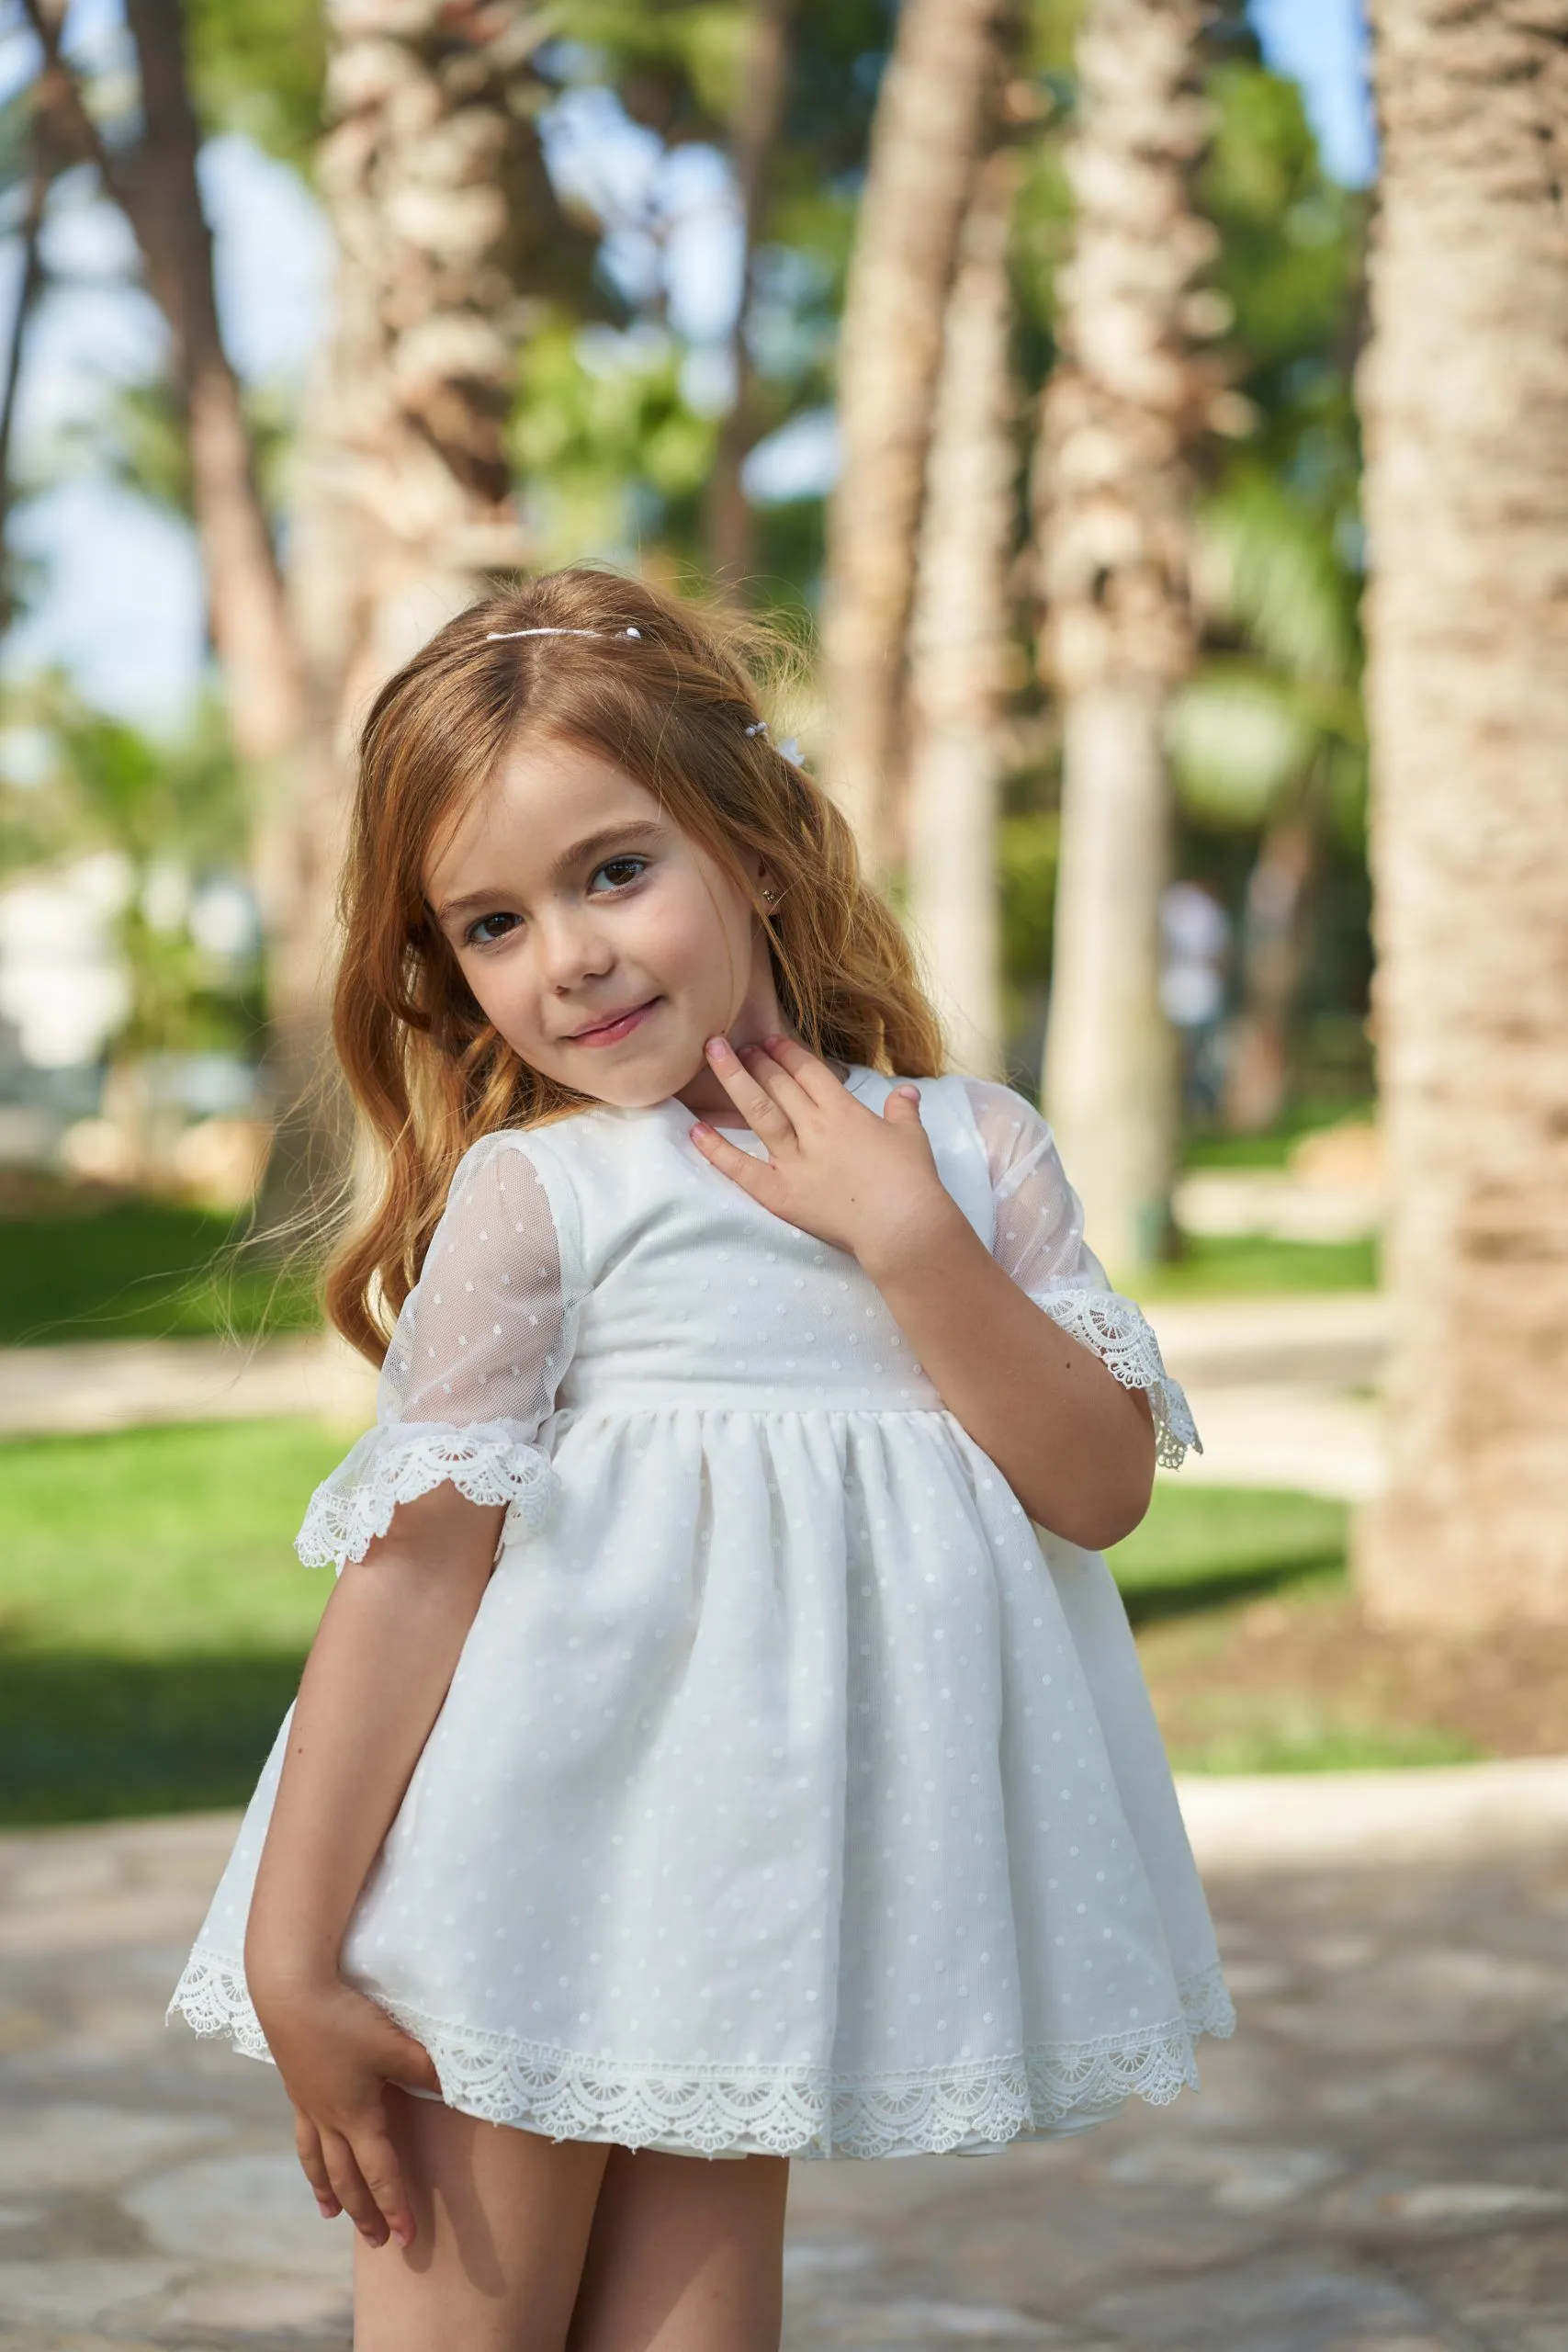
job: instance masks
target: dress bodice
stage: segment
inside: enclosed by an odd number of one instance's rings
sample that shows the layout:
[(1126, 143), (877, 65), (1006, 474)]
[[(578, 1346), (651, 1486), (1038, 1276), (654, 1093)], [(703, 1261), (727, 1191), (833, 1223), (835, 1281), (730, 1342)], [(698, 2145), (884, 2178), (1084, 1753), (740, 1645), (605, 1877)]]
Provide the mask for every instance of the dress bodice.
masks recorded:
[[(542, 1136), (546, 1154), (558, 1143), (571, 1189), (583, 1300), (572, 1355), (557, 1394), (557, 1413), (626, 1409), (675, 1401), (733, 1410), (936, 1410), (942, 1403), (874, 1284), (852, 1257), (776, 1217), (704, 1159), (688, 1135), (694, 1114), (674, 1099), (647, 1111), (595, 1113)], [(995, 1224), (990, 1187), (965, 1103), (951, 1100), (957, 1080), (934, 1080), (922, 1089), (934, 1155), (943, 1182), (989, 1248)], [(893, 1083), (874, 1071), (852, 1070), (852, 1090), (874, 1105)], [(730, 1131), (728, 1139), (757, 1157), (764, 1148), (750, 1131)]]

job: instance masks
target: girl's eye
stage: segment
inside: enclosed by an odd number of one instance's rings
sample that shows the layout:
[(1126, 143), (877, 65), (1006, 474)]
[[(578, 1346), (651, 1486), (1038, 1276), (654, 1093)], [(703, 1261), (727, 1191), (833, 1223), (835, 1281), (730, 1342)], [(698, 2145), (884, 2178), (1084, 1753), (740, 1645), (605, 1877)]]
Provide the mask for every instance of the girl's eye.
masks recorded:
[(609, 887), (615, 888), (626, 887), (638, 876), (650, 862), (646, 858), (630, 853), (606, 861), (596, 869), (590, 881), (596, 884), (602, 876), (611, 876)]
[[(463, 936), (464, 945), (481, 947), (497, 944), (518, 927), (521, 918), (511, 912), (497, 911), (476, 920), (466, 928)], [(628, 853), (603, 862), (590, 878), (592, 887), (605, 877), (610, 891), (626, 888), (637, 879), (651, 861), (645, 856)]]
[(498, 912), (479, 919), (469, 926), (465, 933), (465, 944), (480, 945), (493, 944), (515, 927), (518, 918), (511, 913)]

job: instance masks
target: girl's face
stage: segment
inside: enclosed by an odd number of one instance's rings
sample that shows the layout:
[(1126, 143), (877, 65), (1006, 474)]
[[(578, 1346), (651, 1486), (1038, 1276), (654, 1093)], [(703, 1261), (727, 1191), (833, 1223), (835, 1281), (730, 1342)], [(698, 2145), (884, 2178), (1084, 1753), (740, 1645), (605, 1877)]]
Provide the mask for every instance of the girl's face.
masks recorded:
[(705, 850), (677, 828), (652, 794), (604, 755), (570, 742), (522, 736), (507, 753), (491, 783), (432, 851), (423, 879), (427, 899), (473, 995), (496, 1030), (534, 1070), (610, 1104), (635, 1109), (681, 1095), (694, 1110), (739, 1116), (705, 1060), (705, 1041), (717, 1034), (740, 1046), (783, 1029), (765, 938), (745, 894)]

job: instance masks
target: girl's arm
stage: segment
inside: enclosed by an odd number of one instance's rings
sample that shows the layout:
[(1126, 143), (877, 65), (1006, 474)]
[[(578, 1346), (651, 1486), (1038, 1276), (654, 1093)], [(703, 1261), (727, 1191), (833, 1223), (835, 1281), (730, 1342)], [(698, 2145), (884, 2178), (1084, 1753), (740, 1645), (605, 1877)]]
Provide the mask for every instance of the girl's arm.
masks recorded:
[(1095, 1352), (1060, 1329), (1004, 1272), (945, 1189), (925, 1221), (909, 1220), (869, 1244), (861, 1260), (949, 1410), (999, 1469), (1032, 1521), (1087, 1550), (1101, 1551), (1132, 1532), (1148, 1510), (1156, 1464), (1155, 1419), (1145, 1392), (1122, 1386)]
[(244, 1956), (248, 1991), (296, 2111), (298, 2153), (324, 2214), (345, 2209), (370, 2245), (412, 2239), (413, 2214), (388, 2128), (383, 2089), (388, 2082), (440, 2092), (434, 2067), (425, 2052), (338, 1973), (342, 1941), (353, 1909), (441, 1705), (492, 1567), (502, 1510), (471, 1503), (448, 1484), (399, 1508), (389, 1533), (345, 1566), (327, 1605), (304, 1672), (251, 1908)]
[(739, 1057), (725, 1040), (712, 1041), (710, 1064), (769, 1151), (761, 1162), (701, 1124), (692, 1132), (705, 1157), (777, 1214), (853, 1254), (874, 1282), (944, 1404), (997, 1465), (1032, 1520), (1087, 1549), (1101, 1549), (1130, 1532), (1146, 1511), (1156, 1458), (1155, 1419), (1145, 1390), (1123, 1385), (1095, 1351), (1062, 1330), (988, 1250), (942, 1182), (920, 1122), (917, 1093), (894, 1091), (881, 1118), (854, 1098), (821, 1062), (793, 1040), (773, 1038)]
[(413, 2219), (386, 2124), (386, 2083), (440, 2092), (430, 2056), (340, 1973), (340, 1950), (361, 1892), (443, 1702), (491, 1574), (506, 1508), (517, 1536), (543, 1521), (554, 1476), (537, 1437), (571, 1351), (581, 1290), (575, 1242), (563, 1241), (540, 1169), (519, 1136), (500, 1135), (477, 1147), (459, 1166), (442, 1220), (390, 1340), (378, 1395), (378, 1421), (313, 1496), (297, 1546), (303, 1560), (341, 1571), (305, 1669), (252, 1903), (245, 1956), (248, 1990), (296, 2110), (298, 2150), (324, 2214), (346, 2209), (371, 2244), (412, 2237)]

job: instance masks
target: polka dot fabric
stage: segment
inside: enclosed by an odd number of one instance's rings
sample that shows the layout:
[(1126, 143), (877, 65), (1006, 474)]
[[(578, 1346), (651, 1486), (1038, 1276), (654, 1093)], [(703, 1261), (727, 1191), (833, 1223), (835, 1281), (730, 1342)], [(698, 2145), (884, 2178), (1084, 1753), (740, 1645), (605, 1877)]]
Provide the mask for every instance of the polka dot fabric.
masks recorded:
[[(508, 1508), (498, 1561), (442, 1711), (354, 1914), (344, 1968), (426, 2045), (454, 2108), (549, 2135), (719, 2155), (870, 2156), (990, 2148), (1101, 2120), (1132, 2094), (1162, 2103), (1196, 2080), (1195, 2040), (1235, 2027), (1208, 1915), (1122, 1608), (1103, 1560), (1035, 1531), (998, 1470), (953, 1419), (856, 1261), (776, 1219), (701, 1159), (682, 1104), (671, 1102), (491, 1136), (470, 1152), (386, 1362), (377, 1424), (312, 1499), (300, 1546), (310, 1558), (357, 1558), (400, 1501), (443, 1480)], [(1042, 1120), (1010, 1090), (954, 1075), (919, 1083), (942, 1180), (1021, 1287), (1151, 1395), (1173, 1446), (1195, 1438), (1143, 1318), (1107, 1289)], [(267, 2052), (243, 1983), (244, 1921), (288, 1725), (284, 1724), (173, 2006), (254, 2055)], [(895, 1080), (856, 1069), (850, 1086), (878, 1110)]]

